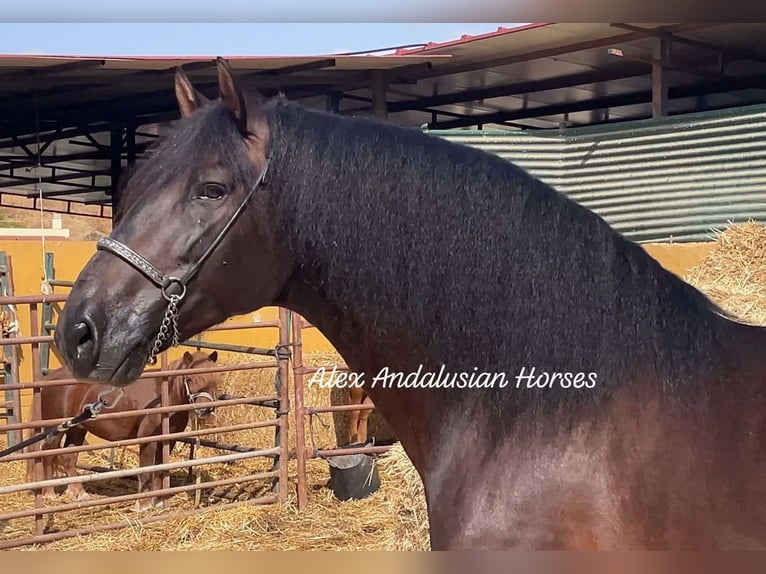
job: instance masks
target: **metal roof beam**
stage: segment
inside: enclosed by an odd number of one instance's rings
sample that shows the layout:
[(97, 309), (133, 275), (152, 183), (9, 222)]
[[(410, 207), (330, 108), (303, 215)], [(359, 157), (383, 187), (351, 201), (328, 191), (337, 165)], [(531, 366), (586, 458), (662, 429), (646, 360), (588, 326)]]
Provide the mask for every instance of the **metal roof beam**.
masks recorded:
[(48, 66), (27, 68), (6, 72), (0, 73), (0, 81), (4, 82), (15, 79), (27, 79), (31, 77), (49, 76), (73, 71), (104, 66), (105, 60), (80, 60), (77, 61)]
[[(428, 129), (454, 129), (482, 124), (489, 124), (508, 121), (586, 111), (593, 111), (652, 102), (652, 90), (646, 90), (627, 94), (597, 98), (579, 102), (549, 105), (506, 112), (501, 112), (486, 114), (478, 114), (463, 120), (460, 119), (428, 124)], [(708, 82), (672, 87), (668, 91), (668, 99), (679, 99), (688, 97), (747, 89), (762, 88), (766, 82), (766, 74), (748, 77), (728, 79), (723, 81)]]
[[(94, 82), (69, 86), (52, 87), (37, 91), (38, 106), (51, 105), (50, 101), (62, 96), (77, 92), (80, 101), (93, 98), (95, 102), (99, 101), (98, 96), (110, 94), (124, 86), (132, 86), (144, 79), (159, 77), (174, 73), (175, 67), (153, 70), (142, 70), (117, 74), (110, 78), (107, 76)], [(17, 101), (21, 99), (35, 98), (35, 91), (26, 90), (0, 99), (0, 102)], [(186, 65), (185, 69), (192, 70), (210, 68), (215, 64), (211, 61), (193, 62)], [(16, 113), (31, 113), (35, 110), (33, 101), (22, 107), (16, 106)]]
[[(159, 114), (172, 111), (177, 118), (177, 101), (171, 84), (165, 89), (134, 95), (87, 103), (74, 107), (65, 105), (44, 110), (45, 116), (49, 118), (55, 117), (60, 125), (71, 125), (85, 122), (98, 123), (121, 120), (143, 114)], [(261, 91), (271, 90), (275, 92), (281, 89), (290, 99), (323, 95), (337, 91), (359, 89), (369, 87), (369, 79), (363, 74), (356, 72), (350, 72), (344, 77), (339, 78), (336, 83), (326, 79), (327, 84), (316, 86), (297, 86), (293, 89), (284, 86), (283, 80), (266, 76), (259, 77), (268, 81)], [(384, 72), (392, 84), (404, 79), (411, 74), (418, 74), (431, 68), (430, 62), (404, 65)], [(35, 130), (33, 121), (20, 122), (5, 132), (16, 133), (26, 130)], [(217, 81), (195, 83), (197, 88), (204, 93), (208, 90), (217, 90)], [(146, 109), (150, 104), (153, 109)]]
[[(65, 129), (50, 129), (40, 133), (40, 142), (43, 143), (68, 139), (69, 138), (81, 136), (90, 133), (100, 133), (108, 131), (108, 126), (105, 122), (100, 126), (95, 124), (84, 126), (82, 125), (70, 127)], [(0, 149), (4, 149), (16, 147), (20, 144), (29, 145), (36, 144), (38, 139), (36, 134), (28, 134), (16, 136), (13, 132), (0, 136)], [(32, 128), (34, 131), (34, 124)], [(7, 139), (7, 141), (1, 141)]]
[(8, 179), (12, 177), (13, 181), (0, 181), (0, 188), (10, 188), (25, 185), (45, 184), (46, 183), (53, 184), (62, 183), (71, 180), (89, 178), (93, 178), (99, 176), (110, 176), (110, 170), (93, 171), (87, 175), (76, 173), (72, 173), (61, 175), (48, 176), (41, 178), (26, 177), (4, 174), (0, 174), (0, 179)]
[(278, 76), (285, 75), (307, 71), (311, 71), (326, 68), (335, 67), (336, 63), (336, 58), (328, 58), (320, 60), (287, 66), (269, 70), (264, 70), (244, 76), (245, 78), (259, 76)]
[(756, 61), (757, 62), (766, 63), (766, 57), (759, 54), (752, 50), (730, 47), (725, 47), (706, 42), (690, 39), (662, 29), (647, 29), (629, 24), (621, 23), (613, 23), (609, 25), (616, 28), (642, 33), (647, 37), (656, 36), (667, 36), (674, 42), (710, 51), (736, 59)]
[(507, 96), (546, 91), (623, 79), (647, 74), (651, 72), (651, 65), (645, 62), (635, 62), (613, 67), (606, 69), (598, 69), (544, 80), (521, 82), (485, 88), (466, 90), (454, 93), (401, 101), (393, 101), (388, 103), (388, 111), (395, 112), (411, 110), (417, 110), (444, 105), (456, 104)]
[(37, 97), (38, 101), (42, 101), (49, 97), (73, 93), (80, 93), (97, 88), (103, 88), (109, 85), (107, 82), (97, 83), (85, 83), (71, 84), (42, 89), (36, 91), (23, 90), (4, 96), (0, 97), (0, 103), (15, 102), (24, 99)]
[[(58, 163), (108, 159), (108, 155), (102, 152), (94, 151), (62, 155), (58, 156), (52, 155), (41, 157), (41, 167), (45, 167), (52, 166)], [(0, 157), (0, 162), (7, 163), (14, 169), (37, 166), (38, 162), (36, 157), (14, 156), (5, 155)]]
[[(663, 28), (659, 27), (640, 32), (636, 31), (614, 36), (537, 50), (511, 56), (507, 56), (485, 60), (475, 63), (453, 64), (446, 64), (435, 68), (430, 72), (421, 74), (422, 79), (509, 65), (519, 63), (597, 48), (601, 48), (620, 43), (625, 43), (645, 38), (647, 32), (655, 31)], [(719, 23), (698, 23), (696, 24), (679, 24), (665, 28), (663, 30), (670, 32), (676, 32), (708, 28), (723, 25)]]

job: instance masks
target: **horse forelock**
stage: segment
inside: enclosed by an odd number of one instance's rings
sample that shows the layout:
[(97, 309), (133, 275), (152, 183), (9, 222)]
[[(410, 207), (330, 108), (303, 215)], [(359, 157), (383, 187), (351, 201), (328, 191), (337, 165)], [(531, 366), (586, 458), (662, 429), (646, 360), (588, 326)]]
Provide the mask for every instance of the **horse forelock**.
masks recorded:
[[(215, 390), (220, 383), (220, 373), (214, 372), (204, 372), (202, 373), (190, 373), (187, 375), (179, 375), (173, 378), (174, 384), (179, 390), (179, 392), (184, 392), (184, 381), (188, 379), (190, 388), (193, 392), (197, 392), (201, 390)], [(168, 370), (192, 369), (199, 369), (208, 368), (216, 366), (214, 362), (210, 359), (208, 354), (201, 352), (196, 352), (192, 354), (192, 361), (188, 365), (183, 357), (169, 363)]]
[(195, 172), (189, 165), (198, 166), (216, 160), (223, 164), (236, 183), (246, 185), (253, 176), (254, 167), (248, 158), (243, 145), (237, 146), (243, 139), (220, 101), (213, 101), (188, 118), (181, 120), (164, 135), (158, 138), (147, 150), (144, 158), (126, 170), (120, 180), (118, 194), (120, 200), (116, 212), (119, 220), (152, 193), (163, 192), (171, 185), (176, 185), (181, 191), (188, 189), (190, 179), (194, 177)]

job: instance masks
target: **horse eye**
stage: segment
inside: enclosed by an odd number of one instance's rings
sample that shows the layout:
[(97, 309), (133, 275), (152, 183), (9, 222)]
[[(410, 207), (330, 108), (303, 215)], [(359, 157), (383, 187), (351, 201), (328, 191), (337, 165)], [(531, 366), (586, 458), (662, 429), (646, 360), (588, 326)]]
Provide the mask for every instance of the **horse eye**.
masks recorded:
[(207, 183), (202, 186), (199, 193), (199, 197), (206, 199), (215, 200), (219, 200), (224, 196), (225, 192), (224, 187), (219, 184), (211, 183)]

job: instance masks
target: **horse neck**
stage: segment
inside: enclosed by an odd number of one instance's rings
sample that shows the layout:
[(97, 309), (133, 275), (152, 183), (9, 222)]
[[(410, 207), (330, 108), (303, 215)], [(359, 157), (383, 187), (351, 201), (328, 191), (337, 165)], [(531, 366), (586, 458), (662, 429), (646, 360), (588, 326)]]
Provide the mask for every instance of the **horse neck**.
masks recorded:
[(766, 327), (742, 321), (731, 315), (714, 310), (718, 320), (724, 347), (724, 355), (728, 364), (731, 377), (749, 384), (756, 383), (760, 386), (766, 384)]
[[(320, 131), (313, 116), (292, 148), (277, 150), (273, 156), (274, 218), (293, 258), (293, 273), (276, 303), (296, 311), (321, 330), (354, 372), (362, 372), (367, 382), (385, 368), (407, 374), (419, 369), (437, 372), (443, 363), (449, 372), (493, 372), (535, 367), (538, 371), (599, 372), (599, 379), (614, 382), (599, 387), (587, 397), (591, 404), (608, 399), (614, 387), (662, 386), (664, 380), (685, 383), (717, 368), (720, 337), (708, 329), (713, 313), (704, 311), (699, 293), (665, 270), (638, 246), (625, 241), (600, 218), (556, 194), (551, 188), (498, 158), (446, 147), (446, 142), (424, 143), (405, 133), (387, 149), (382, 143), (377, 162), (369, 144), (359, 143), (359, 153), (334, 154), (329, 136), (354, 141), (352, 124), (333, 119)], [(503, 389), (497, 392), (393, 389), (369, 388), (369, 394), (414, 460), (428, 451), (448, 417), (498, 429), (524, 410), (572, 413), (580, 406), (570, 406), (571, 392), (516, 393)], [(417, 150), (433, 144), (432, 177), (424, 177)], [(284, 166), (318, 165), (310, 175)]]

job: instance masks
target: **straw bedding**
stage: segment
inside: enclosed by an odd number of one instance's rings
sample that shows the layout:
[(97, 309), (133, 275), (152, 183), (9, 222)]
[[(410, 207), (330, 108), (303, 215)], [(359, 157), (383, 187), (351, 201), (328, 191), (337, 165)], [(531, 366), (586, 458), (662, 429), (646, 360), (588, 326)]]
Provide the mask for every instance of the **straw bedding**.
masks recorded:
[[(200, 515), (58, 541), (38, 548), (65, 550), (246, 550), (250, 549), (281, 550), (320, 549), (343, 550), (428, 550), (428, 527), (421, 481), (400, 446), (396, 445), (390, 453), (377, 459), (382, 483), (379, 491), (366, 500), (339, 502), (325, 485), (330, 477), (326, 462), (311, 459), (308, 464), (309, 506), (303, 513), (298, 513), (292, 486), (295, 482), (295, 461), (289, 464), (290, 488), (285, 507), (246, 505), (226, 510), (212, 510)], [(766, 324), (766, 229), (754, 223), (733, 226), (717, 235), (715, 246), (701, 263), (687, 272), (684, 279), (697, 287), (726, 309), (745, 320)], [(95, 516), (99, 523), (138, 518), (127, 503), (113, 508), (85, 509), (56, 516), (50, 527), (57, 530), (92, 524)], [(273, 393), (274, 369), (224, 374), (222, 390), (235, 395), (260, 395)], [(215, 479), (268, 470), (271, 461), (258, 459), (202, 468), (206, 478)], [(268, 494), (270, 482), (245, 484), (217, 492), (218, 499), (207, 492), (201, 498), (203, 505), (211, 505), (217, 500), (241, 500)], [(274, 411), (248, 406), (237, 406), (219, 410), (216, 424), (223, 425), (271, 418)], [(273, 428), (243, 431), (210, 438), (229, 443), (264, 446), (273, 444)], [(336, 443), (336, 431), (331, 414), (318, 416), (312, 425), (314, 445), (332, 448)], [(135, 481), (123, 479), (85, 486), (94, 495), (135, 493)], [(0, 484), (11, 484), (24, 478), (24, 463), (2, 463), (0, 467)], [(0, 539), (28, 534), (32, 526), (31, 518), (0, 525)], [(305, 403), (311, 405), (333, 404), (329, 390), (306, 386)], [(4, 511), (31, 506), (31, 494), (20, 493), (0, 498)], [(329, 365), (342, 360), (334, 353), (317, 353), (304, 356), (306, 365)], [(119, 469), (137, 465), (136, 450), (117, 449), (115, 464)], [(168, 505), (173, 511), (194, 508), (194, 493), (175, 495)], [(101, 466), (109, 466), (109, 451), (103, 451), (90, 455), (82, 455), (80, 461)], [(221, 358), (230, 363), (259, 360), (253, 357), (224, 353)], [(176, 447), (173, 460), (188, 459), (189, 447), (182, 444)], [(214, 456), (218, 451), (201, 447), (194, 457)], [(174, 483), (185, 481), (186, 470), (173, 472)], [(295, 447), (294, 429), (290, 429), (289, 447)], [(140, 515), (149, 516), (168, 511), (154, 510)]]

